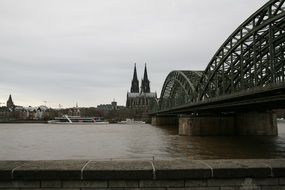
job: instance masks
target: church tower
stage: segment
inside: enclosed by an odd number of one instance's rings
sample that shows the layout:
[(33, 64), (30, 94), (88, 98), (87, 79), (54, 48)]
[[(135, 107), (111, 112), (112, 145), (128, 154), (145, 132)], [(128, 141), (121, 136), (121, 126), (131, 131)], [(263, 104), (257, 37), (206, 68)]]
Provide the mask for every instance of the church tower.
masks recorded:
[(11, 95), (10, 95), (6, 105), (8, 108), (13, 108), (14, 107), (14, 103), (13, 103)]
[(148, 78), (146, 63), (145, 62), (144, 76), (142, 80), (141, 87), (141, 92), (146, 93), (150, 93), (150, 82)]
[(137, 76), (136, 65), (135, 63), (133, 76), (131, 88), (131, 93), (139, 93), (139, 82)]
[(147, 115), (151, 108), (157, 101), (157, 94), (154, 92), (150, 92), (150, 82), (148, 78), (147, 67), (145, 63), (145, 65), (143, 77), (141, 81), (141, 85), (139, 90), (139, 82), (137, 78), (137, 74), (136, 65), (135, 63), (134, 69), (133, 80), (132, 78), (131, 92), (128, 92), (127, 95), (126, 107), (131, 109), (132, 110), (133, 110), (132, 114), (138, 119), (142, 119), (148, 117)]

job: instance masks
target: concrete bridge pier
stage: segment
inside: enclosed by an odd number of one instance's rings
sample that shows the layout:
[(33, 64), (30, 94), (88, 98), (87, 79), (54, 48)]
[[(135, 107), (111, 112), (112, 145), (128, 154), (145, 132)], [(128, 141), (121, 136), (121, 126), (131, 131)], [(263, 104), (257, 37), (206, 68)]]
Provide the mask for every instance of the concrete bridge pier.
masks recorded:
[(167, 115), (162, 115), (164, 116), (152, 116), (151, 121), (151, 125), (156, 126), (170, 126), (177, 127), (178, 125), (178, 118), (175, 114), (174, 117), (172, 114), (171, 116)]
[(234, 115), (228, 116), (201, 116), (183, 115), (179, 117), (179, 134), (187, 136), (229, 136), (233, 135), (250, 136), (256, 136), (260, 135), (267, 136), (274, 136), (278, 135), (277, 125), (277, 121), (275, 115), (271, 112), (251, 112), (249, 113), (238, 113)]
[(234, 123), (234, 119), (233, 117), (209, 116), (191, 116), (183, 115), (179, 117), (179, 135), (192, 136), (215, 136), (222, 135), (227, 136), (236, 134), (235, 133)]
[(238, 135), (245, 135), (243, 136), (250, 135), (254, 135), (273, 136), (277, 136), (278, 134), (277, 121), (276, 115), (272, 112), (251, 112), (249, 113), (240, 113), (236, 115), (235, 120), (236, 129), (238, 133)]

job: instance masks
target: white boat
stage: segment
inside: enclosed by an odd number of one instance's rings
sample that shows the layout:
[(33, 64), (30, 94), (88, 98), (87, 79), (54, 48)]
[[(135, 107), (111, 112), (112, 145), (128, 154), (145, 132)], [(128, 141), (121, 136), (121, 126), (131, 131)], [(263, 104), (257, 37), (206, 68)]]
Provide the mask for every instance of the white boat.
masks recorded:
[(48, 123), (53, 124), (106, 124), (109, 122), (104, 122), (100, 120), (98, 121), (94, 120), (96, 119), (92, 117), (86, 117), (74, 116), (64, 115), (61, 117), (55, 117), (55, 119), (53, 120), (49, 120)]
[(137, 121), (133, 119), (127, 119), (124, 121), (117, 122), (120, 124), (130, 124), (128, 125), (137, 124), (145, 124), (145, 122), (143, 121)]

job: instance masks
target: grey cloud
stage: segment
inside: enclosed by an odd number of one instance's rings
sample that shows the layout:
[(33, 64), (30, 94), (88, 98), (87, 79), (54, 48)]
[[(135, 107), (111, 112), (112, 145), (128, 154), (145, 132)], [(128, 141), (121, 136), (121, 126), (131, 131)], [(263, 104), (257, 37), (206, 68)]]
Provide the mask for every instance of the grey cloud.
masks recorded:
[(0, 83), (0, 101), (10, 94), (14, 94), (20, 104), (40, 104), (44, 98), (53, 106), (60, 104), (73, 106), (77, 100), (83, 106), (95, 106), (101, 103), (108, 103), (114, 98), (121, 104), (125, 104), (126, 93), (129, 89), (133, 70), (133, 63), (137, 62), (139, 78), (143, 75), (144, 62), (147, 62), (149, 77), (151, 81), (151, 89), (159, 93), (165, 78), (170, 71), (184, 69), (201, 70), (205, 68), (217, 49), (236, 27), (268, 0), (214, 0), (197, 1), (193, 0), (156, 0), (152, 1), (140, 0), (36, 0), (0, 0), (0, 64), (1, 68)]

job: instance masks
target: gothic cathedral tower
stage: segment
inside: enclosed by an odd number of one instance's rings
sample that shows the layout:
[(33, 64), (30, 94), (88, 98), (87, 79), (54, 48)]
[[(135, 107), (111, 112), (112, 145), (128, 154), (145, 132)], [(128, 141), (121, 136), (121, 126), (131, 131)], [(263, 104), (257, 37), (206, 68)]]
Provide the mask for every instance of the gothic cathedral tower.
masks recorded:
[(141, 117), (140, 120), (143, 117), (146, 117), (150, 107), (153, 103), (153, 102), (157, 102), (157, 96), (156, 92), (150, 92), (150, 82), (148, 78), (148, 76), (146, 64), (145, 65), (143, 79), (142, 77), (140, 89), (139, 88), (139, 82), (137, 78), (137, 74), (136, 65), (135, 63), (133, 77), (131, 84), (131, 92), (128, 92), (127, 95), (126, 107), (135, 110), (134, 114), (136, 114), (136, 117)]
[(145, 62), (144, 76), (142, 80), (141, 87), (141, 92), (146, 93), (150, 93), (150, 82), (148, 78), (146, 63)]
[(136, 65), (135, 63), (133, 76), (131, 88), (131, 93), (139, 93), (139, 82), (137, 76)]

